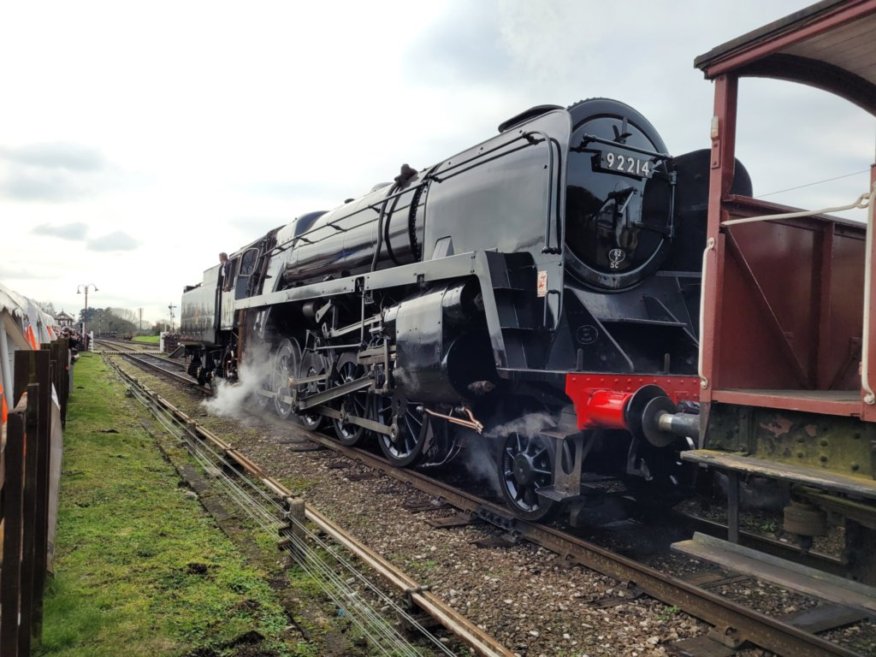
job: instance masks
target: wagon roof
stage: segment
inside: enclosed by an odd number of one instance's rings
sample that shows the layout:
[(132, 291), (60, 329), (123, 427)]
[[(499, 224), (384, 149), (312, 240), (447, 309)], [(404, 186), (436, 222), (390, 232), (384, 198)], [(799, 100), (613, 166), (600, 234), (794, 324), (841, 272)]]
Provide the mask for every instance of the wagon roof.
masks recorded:
[(876, 115), (876, 0), (824, 0), (716, 47), (695, 59), (694, 64), (709, 80), (724, 74), (782, 79), (812, 86), (837, 94)]

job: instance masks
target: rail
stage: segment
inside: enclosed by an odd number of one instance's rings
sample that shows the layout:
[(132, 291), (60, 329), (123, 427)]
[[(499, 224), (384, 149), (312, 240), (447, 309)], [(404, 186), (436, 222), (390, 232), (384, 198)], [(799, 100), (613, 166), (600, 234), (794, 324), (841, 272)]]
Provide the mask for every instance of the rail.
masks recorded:
[(158, 345), (146, 343), (137, 343), (125, 340), (106, 338), (94, 338), (95, 351), (99, 347), (104, 350), (123, 352), (136, 352), (140, 353), (157, 352)]
[[(205, 386), (199, 385), (195, 379), (188, 375), (173, 371), (154, 362), (155, 359), (163, 360), (154, 355), (137, 352), (129, 352), (123, 351), (116, 354), (140, 366), (144, 369), (148, 369), (156, 372), (174, 380), (197, 391), (204, 396), (211, 396), (214, 392), (212, 386)], [(182, 369), (184, 369), (181, 364), (177, 364)]]

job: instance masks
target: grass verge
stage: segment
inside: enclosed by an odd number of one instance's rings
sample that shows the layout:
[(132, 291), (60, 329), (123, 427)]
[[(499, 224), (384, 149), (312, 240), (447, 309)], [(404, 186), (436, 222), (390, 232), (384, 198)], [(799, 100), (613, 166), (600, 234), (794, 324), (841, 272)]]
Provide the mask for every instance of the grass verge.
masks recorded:
[(131, 341), (136, 342), (150, 344), (160, 344), (160, 336), (156, 335), (141, 335), (132, 337)]
[(76, 366), (76, 389), (71, 397), (66, 433), (54, 578), (47, 592), (42, 642), (35, 655), (73, 657), (184, 655), (201, 657), (313, 655), (313, 647), (288, 633), (289, 619), (265, 580), (266, 574), (247, 562), (192, 496), (179, 486), (177, 473), (162, 456), (141, 423), (142, 408), (124, 395), (124, 389), (97, 355), (83, 354)]

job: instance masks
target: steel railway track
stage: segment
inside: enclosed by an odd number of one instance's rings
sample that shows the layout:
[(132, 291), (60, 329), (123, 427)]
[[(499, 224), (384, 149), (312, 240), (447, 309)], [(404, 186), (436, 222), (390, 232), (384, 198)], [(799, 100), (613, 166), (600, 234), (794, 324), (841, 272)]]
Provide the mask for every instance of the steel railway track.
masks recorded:
[(166, 377), (195, 391), (205, 396), (210, 396), (214, 393), (210, 386), (200, 386), (192, 377), (185, 373), (183, 365), (155, 355), (130, 352), (119, 352), (120, 356), (142, 368)]
[(94, 342), (96, 349), (102, 352), (131, 353), (147, 353), (152, 352), (157, 353), (158, 346), (146, 343), (136, 343), (125, 340), (106, 338), (95, 338)]
[[(713, 626), (715, 635), (728, 645), (749, 642), (779, 655), (790, 657), (865, 657), (860, 654), (779, 620), (767, 616), (714, 593), (554, 528), (517, 519), (504, 507), (455, 488), (413, 470), (394, 468), (383, 458), (358, 448), (345, 447), (336, 440), (320, 434), (308, 433), (311, 440), (377, 470), (399, 481), (407, 483), (427, 494), (439, 497), (458, 509), (499, 527), (521, 539), (529, 541), (560, 555), (570, 563), (581, 565), (624, 582), (630, 582), (652, 598), (675, 607)], [(249, 463), (255, 472), (262, 473), (256, 465)]]

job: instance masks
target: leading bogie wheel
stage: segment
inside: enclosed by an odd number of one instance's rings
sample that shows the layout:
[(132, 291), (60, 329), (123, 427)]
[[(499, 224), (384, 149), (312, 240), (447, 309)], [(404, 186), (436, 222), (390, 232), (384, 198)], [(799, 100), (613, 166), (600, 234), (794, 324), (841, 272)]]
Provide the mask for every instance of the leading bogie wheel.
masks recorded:
[(498, 471), (500, 484), (504, 498), (517, 516), (524, 519), (534, 521), (546, 519), (556, 506), (554, 501), (538, 495), (538, 490), (552, 485), (555, 447), (552, 440), (537, 434), (529, 436), (515, 431), (502, 438), (498, 460)]

